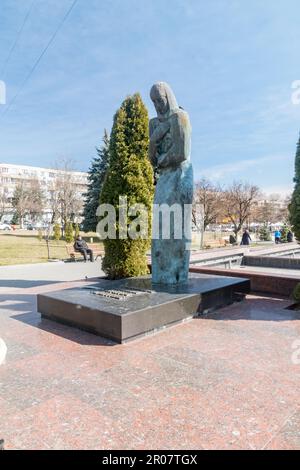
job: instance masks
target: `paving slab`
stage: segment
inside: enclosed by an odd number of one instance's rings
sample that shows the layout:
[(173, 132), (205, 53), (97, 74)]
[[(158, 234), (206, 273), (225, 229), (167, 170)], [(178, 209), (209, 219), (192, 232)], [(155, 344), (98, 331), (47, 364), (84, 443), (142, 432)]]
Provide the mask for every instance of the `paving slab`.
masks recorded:
[[(248, 295), (245, 301), (228, 306), (215, 313), (170, 328), (155, 335), (122, 345), (116, 344), (109, 340), (64, 325), (41, 319), (36, 309), (36, 295), (43, 291), (47, 292), (76, 286), (76, 280), (27, 288), (15, 288), (11, 294), (2, 290), (0, 296), (0, 336), (8, 346), (6, 362), (0, 366), (0, 439), (4, 438), (6, 449), (184, 449), (300, 449), (299, 436), (300, 397), (299, 393), (300, 373), (300, 312), (286, 309), (291, 301), (273, 297)], [(13, 269), (9, 275), (14, 278)]]

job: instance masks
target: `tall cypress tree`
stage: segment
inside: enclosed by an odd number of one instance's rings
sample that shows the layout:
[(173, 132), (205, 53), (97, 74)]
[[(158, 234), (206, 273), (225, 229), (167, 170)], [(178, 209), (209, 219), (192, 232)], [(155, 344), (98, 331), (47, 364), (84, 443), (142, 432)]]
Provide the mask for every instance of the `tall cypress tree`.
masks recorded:
[(290, 222), (294, 233), (297, 240), (300, 242), (300, 137), (299, 137), (296, 154), (295, 161), (295, 174), (294, 181), (295, 185), (292, 197), (291, 203), (289, 206)]
[[(104, 240), (105, 254), (102, 266), (109, 278), (113, 279), (143, 275), (148, 273), (146, 253), (150, 246), (151, 218), (152, 205), (154, 192), (152, 167), (148, 158), (149, 133), (148, 128), (148, 112), (139, 94), (135, 94), (124, 100), (120, 108), (115, 115), (110, 142), (110, 163), (100, 198), (100, 203), (113, 205), (116, 211), (116, 239), (108, 239)], [(128, 238), (120, 239), (119, 214), (119, 196), (126, 196), (128, 207), (139, 202), (148, 209), (148, 239), (139, 238), (135, 239)], [(128, 225), (131, 220), (128, 216)]]
[(99, 200), (105, 177), (109, 164), (109, 136), (106, 130), (104, 129), (103, 144), (100, 148), (96, 148), (97, 156), (92, 161), (88, 176), (88, 187), (87, 192), (85, 195), (85, 200), (83, 216), (84, 216), (83, 229), (86, 233), (90, 231), (95, 232), (97, 227), (98, 219), (96, 215), (96, 212), (99, 205)]

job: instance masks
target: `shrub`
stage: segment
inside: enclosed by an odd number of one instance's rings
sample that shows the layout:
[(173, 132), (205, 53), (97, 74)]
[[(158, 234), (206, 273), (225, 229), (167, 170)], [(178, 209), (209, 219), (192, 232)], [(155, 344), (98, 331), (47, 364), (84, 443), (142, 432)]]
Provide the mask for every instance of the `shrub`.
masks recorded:
[(74, 240), (74, 233), (73, 226), (72, 222), (67, 222), (65, 228), (65, 241), (68, 243), (72, 243)]
[(262, 241), (271, 241), (271, 234), (267, 224), (264, 224), (259, 230), (259, 239)]
[(281, 242), (286, 243), (287, 241), (287, 235), (289, 231), (289, 227), (286, 225), (284, 225), (281, 230)]
[(53, 231), (53, 239), (57, 241), (59, 241), (61, 238), (61, 229), (60, 225), (56, 223), (54, 226)]
[(13, 217), (11, 221), (12, 226), (13, 225), (15, 225), (19, 224), (19, 217), (17, 213), (15, 212), (13, 215)]
[(76, 223), (74, 228), (75, 234), (75, 238), (77, 238), (80, 234), (80, 229), (78, 223)]

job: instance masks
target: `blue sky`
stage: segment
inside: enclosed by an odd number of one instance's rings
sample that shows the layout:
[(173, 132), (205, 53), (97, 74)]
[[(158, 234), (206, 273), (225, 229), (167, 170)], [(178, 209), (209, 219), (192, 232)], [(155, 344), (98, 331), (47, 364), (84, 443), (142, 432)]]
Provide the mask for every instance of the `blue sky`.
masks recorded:
[[(148, 107), (150, 116), (155, 114), (149, 98), (149, 89), (154, 82), (162, 80), (170, 83), (180, 104), (189, 112), (193, 128), (192, 157), (196, 178), (206, 176), (225, 184), (234, 179), (242, 179), (255, 183), (268, 192), (286, 192), (292, 188), (293, 171), (295, 150), (300, 128), (300, 106), (291, 104), (292, 82), (300, 79), (299, 55), (300, 41), (300, 4), (299, 0), (192, 0), (78, 0), (74, 9), (16, 101), (4, 115), (5, 105), (0, 105), (0, 162), (50, 166), (61, 157), (74, 159), (77, 170), (87, 170), (96, 145), (100, 144), (104, 128), (111, 128), (113, 115), (126, 95), (139, 91)], [(71, 4), (73, 0), (36, 0), (18, 43), (4, 71), (3, 64), (33, 0), (0, 0), (0, 79), (6, 82), (8, 105)]]

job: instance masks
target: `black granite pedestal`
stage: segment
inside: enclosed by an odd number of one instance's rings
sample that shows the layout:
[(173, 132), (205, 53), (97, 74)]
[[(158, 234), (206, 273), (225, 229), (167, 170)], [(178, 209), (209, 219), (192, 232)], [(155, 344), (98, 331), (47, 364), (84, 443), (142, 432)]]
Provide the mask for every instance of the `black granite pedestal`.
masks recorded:
[(102, 279), (95, 285), (84, 288), (69, 289), (48, 294), (38, 294), (38, 310), (44, 318), (60, 322), (113, 340), (119, 343), (125, 342), (155, 331), (170, 325), (218, 308), (231, 303), (243, 294), (250, 292), (250, 281), (236, 278), (201, 274), (191, 274), (189, 281), (186, 285), (174, 287), (152, 285), (150, 277), (133, 278), (114, 281)]

